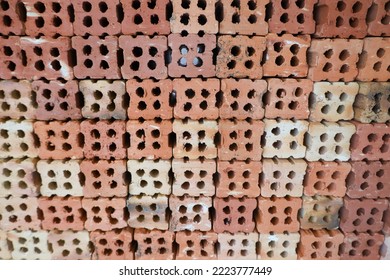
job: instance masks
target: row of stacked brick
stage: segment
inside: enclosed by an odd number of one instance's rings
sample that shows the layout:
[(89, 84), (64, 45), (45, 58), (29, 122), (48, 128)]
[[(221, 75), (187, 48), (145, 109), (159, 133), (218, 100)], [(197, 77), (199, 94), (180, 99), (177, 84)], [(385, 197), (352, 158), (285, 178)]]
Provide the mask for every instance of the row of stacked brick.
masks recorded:
[(138, 34), (164, 34), (185, 32), (190, 33), (196, 33), (201, 32), (211, 34), (219, 33), (226, 34), (263, 35), (269, 33), (313, 34), (318, 37), (362, 38), (366, 36), (389, 36), (390, 6), (387, 0), (366, 0), (362, 1), (350, 0), (197, 0), (151, 0), (147, 1), (135, 0), (126, 1), (122, 0), (103, 1), (99, 0), (2, 0), (0, 8), (0, 31), (0, 35), (23, 35), (38, 36), (43, 34), (49, 36), (97, 35)]

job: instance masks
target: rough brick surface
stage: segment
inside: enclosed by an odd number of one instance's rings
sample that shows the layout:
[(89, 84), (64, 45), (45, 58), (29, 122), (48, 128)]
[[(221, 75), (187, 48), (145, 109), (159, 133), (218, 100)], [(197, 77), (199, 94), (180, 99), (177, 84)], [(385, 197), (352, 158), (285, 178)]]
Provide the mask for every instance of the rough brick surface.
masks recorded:
[(38, 218), (38, 199), (35, 197), (24, 197), (26, 198), (12, 197), (7, 198), (0, 198), (0, 228), (4, 230), (40, 230), (41, 222)]
[(0, 260), (7, 260), (11, 259), (11, 253), (10, 249), (8, 245), (7, 234), (7, 232), (5, 231), (0, 230)]
[(94, 231), (90, 233), (90, 237), (91, 241), (94, 245), (95, 250), (92, 255), (92, 259), (97, 260), (134, 260), (134, 254), (133, 249), (131, 244), (132, 240), (132, 230), (126, 229), (122, 230), (105, 231)]
[(213, 232), (189, 231), (182, 231), (176, 233), (175, 238), (175, 242), (179, 245), (176, 254), (176, 260), (213, 260), (217, 259), (217, 255), (215, 247), (217, 242), (217, 234)]
[(15, 1), (11, 0), (12, 1), (2, 1), (2, 3), (0, 7), (0, 35), (24, 35), (24, 28), (23, 23), (18, 13), (18, 7), (19, 9), (21, 3), (19, 1)]
[(141, 229), (135, 229), (134, 234), (134, 240), (137, 241), (138, 247), (135, 253), (135, 260), (172, 260), (174, 257), (174, 250), (173, 245), (175, 233), (168, 231), (153, 230)]
[(342, 260), (378, 260), (380, 257), (380, 248), (383, 243), (384, 239), (383, 235), (379, 233), (346, 233), (345, 235), (344, 242), (341, 246), (340, 252), (340, 256)]
[(9, 79), (16, 78), (20, 79), (24, 78), (24, 66), (22, 60), (21, 46), (20, 37), (14, 36), (7, 37), (0, 37), (0, 46), (3, 46), (0, 49), (0, 59), (1, 63), (0, 72), (0, 77), (3, 79)]
[(340, 259), (339, 252), (340, 247), (344, 240), (344, 236), (342, 232), (338, 230), (300, 230), (301, 239), (298, 248), (298, 255), (300, 260), (333, 260)]
[(218, 233), (218, 242), (219, 244), (217, 252), (219, 260), (256, 260), (256, 244), (259, 239), (259, 235), (253, 232), (251, 233), (245, 233), (239, 232), (234, 234), (230, 233)]
[(283, 233), (261, 233), (259, 238), (260, 244), (260, 254), (258, 254), (258, 258), (262, 260), (297, 260), (297, 255), (296, 251), (300, 238), (300, 233), (290, 233), (287, 232)]
[(381, 247), (381, 260), (390, 260), (390, 238), (389, 236), (385, 236), (384, 241)]
[(17, 260), (49, 260), (52, 258), (51, 253), (49, 250), (48, 241), (48, 231), (32, 231), (28, 230), (26, 231), (12, 231), (8, 232), (7, 237), (11, 244), (13, 249), (11, 253), (12, 259)]
[(368, 24), (368, 35), (375, 36), (389, 36), (390, 32), (388, 28), (390, 12), (390, 8), (388, 4), (387, 0), (373, 0), (373, 5), (369, 8), (366, 20)]
[(50, 231), (48, 235), (48, 242), (52, 249), (52, 259), (57, 260), (87, 260), (91, 259), (91, 247), (89, 235), (88, 231), (64, 231), (60, 232), (58, 231)]

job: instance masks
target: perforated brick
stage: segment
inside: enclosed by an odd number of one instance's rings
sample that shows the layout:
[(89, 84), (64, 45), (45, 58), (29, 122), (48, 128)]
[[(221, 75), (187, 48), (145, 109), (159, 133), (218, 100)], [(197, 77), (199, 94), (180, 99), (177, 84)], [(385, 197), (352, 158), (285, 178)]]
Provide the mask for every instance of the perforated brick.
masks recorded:
[(219, 114), (219, 110), (217, 106), (217, 94), (220, 88), (220, 83), (218, 79), (209, 79), (205, 80), (199, 79), (193, 79), (189, 80), (183, 79), (173, 79), (173, 90), (176, 96), (176, 103), (174, 109), (174, 118), (183, 119), (188, 117), (195, 120), (203, 118), (208, 119), (217, 119)]
[(213, 203), (215, 210), (215, 215), (213, 218), (213, 228), (215, 232), (220, 233), (227, 231), (231, 233), (244, 232), (248, 233), (253, 231), (255, 227), (255, 223), (253, 219), (253, 214), (255, 210), (256, 206), (256, 199), (244, 197), (240, 198), (226, 197), (228, 198), (221, 198), (215, 197)]
[(346, 181), (351, 170), (351, 164), (347, 162), (329, 162), (320, 161), (316, 162), (309, 162), (304, 181), (304, 194), (308, 196), (321, 195), (327, 195), (337, 197), (344, 197), (347, 189), (346, 185)]
[(272, 79), (267, 79), (268, 87), (268, 91), (265, 96), (265, 118), (276, 118), (289, 119), (293, 118), (298, 119), (307, 119), (309, 115), (309, 96), (313, 88), (313, 81), (306, 79)]
[[(9, 79), (16, 78), (20, 79), (24, 78), (24, 67), (22, 59), (22, 53), (21, 48), (20, 37), (14, 36), (5, 37), (1, 36), (0, 39), (0, 59), (1, 63), (0, 72), (0, 77), (3, 79)], [(1, 2), (5, 4), (5, 1)]]
[(19, 16), (18, 12), (21, 6), (19, 1), (11, 0), (6, 0), (1, 2), (0, 9), (0, 35), (24, 35), (24, 28), (23, 23), (20, 16)]
[(48, 231), (32, 231), (28, 230), (26, 231), (9, 231), (7, 234), (7, 238), (11, 243), (13, 249), (11, 252), (12, 259), (17, 260), (49, 260), (52, 258), (49, 250), (48, 241)]
[(168, 73), (170, 77), (180, 77), (183, 75), (186, 77), (196, 77), (200, 76), (205, 77), (211, 77), (215, 76), (215, 65), (213, 61), (213, 52), (216, 47), (216, 36), (211, 34), (206, 34), (201, 37), (195, 34), (189, 34), (185, 37), (178, 34), (170, 34), (168, 37), (168, 45), (172, 52), (171, 55), (171, 61), (168, 67)]
[(239, 232), (234, 234), (230, 233), (218, 233), (218, 242), (219, 244), (217, 253), (218, 257), (218, 260), (241, 260), (239, 259), (248, 260), (256, 260), (256, 244), (259, 239), (259, 235), (256, 233), (243, 233)]
[(312, 39), (308, 54), (308, 58), (309, 68), (308, 77), (314, 81), (340, 81), (349, 82), (355, 80), (358, 74), (357, 61), (358, 63), (359, 55), (362, 51), (363, 45), (363, 40), (353, 39)]
[(89, 235), (88, 231), (50, 231), (48, 237), (49, 246), (52, 248), (52, 259), (57, 260), (90, 260), (92, 251), (90, 241)]
[(268, 33), (268, 25), (266, 19), (266, 6), (269, 2), (269, 0), (245, 0), (237, 1), (233, 0), (229, 0), (218, 3), (221, 6), (217, 6), (217, 13), (224, 15), (219, 19), (220, 23), (219, 32), (222, 34), (237, 34), (235, 33), (246, 35), (264, 35)]
[(300, 159), (282, 159), (274, 158), (272, 159), (263, 159), (263, 171), (260, 183), (261, 195), (263, 197), (273, 197), (271, 196), (282, 197), (288, 196), (297, 197), (301, 197), (303, 192), (303, 180), (305, 175), (307, 164), (304, 160)]
[(216, 162), (213, 160), (195, 160), (173, 159), (172, 164), (172, 169), (174, 178), (172, 185), (172, 195), (179, 196), (188, 195), (197, 197), (201, 195), (206, 196), (213, 196), (215, 193), (215, 189), (214, 178), (216, 171)]
[(264, 260), (297, 260), (297, 254), (296, 252), (297, 246), (300, 240), (300, 233), (290, 233), (286, 232), (284, 233), (262, 233), (259, 238), (260, 242), (260, 254), (258, 254), (258, 258)]
[(20, 121), (10, 120), (4, 121), (3, 119), (0, 123), (0, 158), (6, 158), (10, 157), (15, 158), (22, 158), (26, 157), (33, 158), (38, 156), (37, 143), (36, 139), (33, 133), (33, 123), (30, 121)]
[(216, 76), (220, 78), (229, 78), (227, 77), (258, 79), (262, 78), (263, 74), (263, 68), (261, 63), (266, 46), (266, 38), (258, 36), (251, 37), (239, 35), (234, 37), (229, 35), (223, 35), (218, 37), (218, 42), (219, 52), (217, 57)]
[(344, 236), (342, 232), (338, 230), (300, 230), (301, 240), (298, 246), (298, 254), (300, 260), (336, 260), (340, 259), (339, 252), (340, 247), (344, 240)]
[(81, 198), (77, 197), (59, 197), (55, 196), (50, 198), (44, 197), (40, 197), (38, 201), (39, 205), (39, 208), (42, 212), (42, 228), (45, 230), (83, 230), (84, 228), (85, 214), (81, 204)]
[(115, 35), (121, 32), (121, 25), (119, 21), (119, 15), (118, 11), (119, 7), (119, 0), (109, 1), (108, 2), (97, 0), (90, 0), (86, 1), (82, 0), (74, 0), (72, 4), (74, 8), (74, 33), (81, 36), (88, 35), (96, 35), (100, 36), (107, 35)]
[(0, 198), (0, 228), (4, 230), (39, 230), (41, 226), (41, 222), (38, 217), (38, 199), (35, 197), (12, 197), (7, 198)]
[(43, 1), (31, 0), (22, 0), (22, 1), (27, 12), (26, 16), (25, 29), (26, 34), (32, 36), (37, 36), (44, 35), (53, 37), (58, 35), (65, 36), (73, 36), (73, 20), (71, 12), (73, 8), (71, 0), (47, 0)]
[(107, 36), (102, 39), (97, 36), (89, 36), (87, 39), (79, 36), (74, 36), (72, 39), (72, 46), (76, 53), (77, 59), (77, 65), (74, 66), (74, 74), (77, 79), (83, 79), (87, 78), (96, 79), (120, 79), (121, 77), (117, 59), (118, 42), (118, 38), (113, 36)]
[(130, 136), (130, 144), (127, 153), (129, 159), (139, 159), (143, 158), (150, 159), (170, 159), (172, 156), (172, 144), (170, 140), (170, 136), (172, 132), (172, 125), (171, 121), (165, 120), (162, 121), (158, 120), (153, 120), (141, 121), (132, 120), (127, 122), (126, 129)]
[(380, 257), (380, 248), (383, 243), (384, 239), (383, 235), (379, 233), (346, 233), (345, 235), (344, 242), (341, 246), (340, 252), (340, 256), (342, 260), (378, 260)]
[(183, 231), (175, 233), (175, 240), (178, 245), (178, 248), (175, 257), (176, 260), (217, 260), (217, 253), (215, 248), (217, 241), (217, 234), (213, 232), (189, 231)]
[(337, 123), (331, 122), (310, 122), (307, 137), (305, 135), (305, 144), (307, 148), (306, 157), (307, 161), (319, 161), (317, 160), (332, 161), (337, 160), (344, 161), (348, 161), (351, 155), (350, 148), (350, 141), (352, 136), (355, 132), (355, 127), (352, 123), (341, 121)]
[(10, 249), (8, 245), (7, 234), (7, 232), (5, 231), (0, 230), (0, 260), (7, 260), (11, 259), (11, 253)]
[(231, 196), (240, 198), (244, 196), (256, 198), (260, 195), (259, 179), (261, 175), (262, 169), (262, 163), (254, 161), (218, 161), (217, 167), (219, 176), (217, 181), (216, 192), (216, 197), (226, 197)]
[(351, 199), (345, 196), (344, 201), (344, 206), (341, 212), (340, 219), (340, 228), (345, 232), (368, 232), (366, 231), (378, 232), (382, 230), (384, 225), (383, 219), (384, 213), (387, 209), (389, 204), (389, 201), (385, 199)]
[(216, 135), (218, 131), (218, 124), (216, 121), (206, 120), (201, 120), (197, 121), (193, 120), (181, 120), (175, 119), (173, 123), (173, 131), (176, 135), (176, 145), (173, 149), (173, 154), (175, 158), (181, 158), (198, 159), (199, 157), (203, 157), (207, 159), (217, 158), (217, 148), (214, 141)]
[(353, 136), (351, 140), (351, 159), (355, 161), (364, 160), (364, 159), (371, 160), (390, 160), (390, 152), (389, 148), (390, 144), (390, 125), (386, 124), (365, 124), (354, 122), (354, 124), (356, 127), (356, 132)]
[(64, 120), (71, 119), (75, 120), (81, 118), (81, 110), (80, 108), (82, 105), (80, 100), (78, 82), (73, 80), (64, 82), (58, 81), (46, 81), (40, 80), (38, 81), (33, 81), (32, 84), (33, 91), (35, 92), (37, 101), (36, 118), (39, 120)]
[(112, 161), (104, 160), (83, 160), (80, 164), (80, 170), (84, 177), (83, 186), (83, 193), (84, 197), (92, 198), (97, 197), (125, 197), (128, 193), (128, 179), (126, 175), (126, 164), (125, 160), (110, 160)]
[(121, 230), (103, 231), (94, 231), (90, 233), (90, 237), (91, 241), (94, 245), (95, 249), (92, 256), (92, 259), (97, 260), (134, 260), (134, 253), (132, 245), (132, 230), (126, 229)]
[(390, 32), (388, 29), (389, 20), (390, 12), (390, 7), (387, 0), (373, 0), (372, 5), (367, 12), (366, 21), (368, 25), (368, 35), (375, 36), (389, 36)]
[(299, 214), (300, 223), (302, 229), (337, 229), (339, 226), (339, 211), (343, 204), (343, 199), (338, 197), (324, 196), (317, 195), (312, 197), (307, 196), (303, 196), (303, 203), (302, 208)]
[(361, 161), (351, 163), (352, 167), (352, 171), (348, 177), (347, 182), (347, 195), (351, 198), (386, 198), (390, 197), (390, 162), (374, 161), (369, 162)]
[(82, 108), (82, 117), (91, 119), (95, 118), (104, 119), (112, 119), (110, 118), (126, 120), (127, 99), (125, 85), (125, 81), (111, 81), (101, 80), (97, 81), (91, 80), (83, 80), (79, 82), (80, 90), (84, 98), (84, 105)]
[(365, 82), (363, 83), (359, 83), (359, 91), (354, 103), (354, 119), (360, 122), (365, 123), (375, 122), (382, 123), (386, 122), (390, 120), (390, 83)]
[(41, 194), (45, 196), (50, 196), (54, 195), (64, 197), (68, 195), (75, 196), (83, 196), (83, 189), (79, 180), (80, 168), (79, 161), (75, 160), (39, 160), (37, 163), (37, 170), (40, 175), (41, 179), (41, 183), (40, 190)]
[(173, 115), (173, 110), (170, 101), (170, 95), (172, 91), (172, 81), (168, 79), (156, 81), (152, 79), (147, 79), (139, 81), (138, 79), (131, 79), (126, 82), (126, 89), (130, 96), (130, 103), (128, 109), (128, 115), (129, 119), (137, 119), (142, 118), (146, 120), (151, 120), (155, 118), (167, 119), (171, 119)]
[(70, 121), (66, 122), (60, 121), (52, 121), (50, 122), (38, 121), (34, 123), (34, 130), (39, 140), (40, 145), (38, 153), (39, 157), (43, 159), (63, 159), (67, 158), (78, 159), (83, 158), (83, 148), (82, 150), (83, 140), (80, 131), (80, 123), (77, 121)]
[(174, 252), (173, 245), (175, 233), (168, 231), (153, 230), (141, 229), (135, 229), (134, 234), (134, 239), (137, 243), (138, 247), (135, 253), (135, 260), (170, 260), (174, 259)]
[(168, 230), (168, 196), (162, 195), (149, 196), (143, 195), (145, 196), (130, 196), (127, 202), (128, 212), (129, 210), (130, 216), (128, 222), (129, 226), (133, 228), (155, 229)]
[(238, 80), (234, 79), (221, 79), (222, 103), (219, 112), (220, 118), (224, 119), (228, 119), (233, 117), (239, 120), (243, 120), (247, 118), (256, 119), (262, 119), (264, 116), (264, 109), (262, 100), (263, 96), (267, 90), (267, 82), (262, 80), (258, 80), (242, 79)]

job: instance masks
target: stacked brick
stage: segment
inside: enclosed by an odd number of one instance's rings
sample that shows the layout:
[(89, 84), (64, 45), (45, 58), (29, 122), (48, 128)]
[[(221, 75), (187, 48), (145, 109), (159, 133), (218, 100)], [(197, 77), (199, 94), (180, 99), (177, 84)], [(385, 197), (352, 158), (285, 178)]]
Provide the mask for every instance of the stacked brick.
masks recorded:
[(390, 7), (385, 0), (354, 1), (340, 0), (228, 0), (152, 0), (148, 1), (48, 0), (1, 0), (0, 9), (0, 259), (356, 259), (390, 259), (390, 52), (389, 25)]

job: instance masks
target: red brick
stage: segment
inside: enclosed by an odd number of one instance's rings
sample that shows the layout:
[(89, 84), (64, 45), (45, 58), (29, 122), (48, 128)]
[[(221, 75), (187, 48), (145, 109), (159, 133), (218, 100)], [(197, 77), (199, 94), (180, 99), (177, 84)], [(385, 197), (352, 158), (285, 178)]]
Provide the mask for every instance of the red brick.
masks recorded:
[(49, 247), (52, 248), (52, 259), (57, 260), (90, 260), (91, 258), (92, 250), (90, 242), (89, 233), (86, 231), (61, 231), (63, 232), (55, 231), (50, 231), (48, 237)]
[(175, 233), (168, 231), (153, 230), (141, 229), (135, 229), (134, 234), (134, 240), (138, 243), (137, 250), (135, 253), (135, 260), (174, 260), (174, 252), (173, 245)]
[(22, 20), (19, 14), (20, 8), (22, 4), (21, 2), (13, 0), (8, 0), (6, 1), (2, 1), (0, 8), (0, 35), (24, 35), (24, 28)]
[(173, 79), (173, 90), (176, 95), (176, 103), (174, 109), (174, 117), (176, 118), (183, 119), (188, 117), (195, 120), (203, 118), (208, 119), (217, 119), (219, 114), (219, 110), (217, 106), (217, 94), (220, 88), (220, 83), (218, 79), (209, 79), (205, 80), (199, 79), (193, 79), (189, 80), (183, 79)]
[(345, 235), (344, 242), (341, 246), (340, 252), (340, 256), (342, 260), (379, 260), (380, 256), (379, 252), (384, 240), (384, 236), (379, 233), (346, 233)]
[(92, 256), (92, 259), (97, 260), (134, 260), (134, 254), (132, 246), (132, 230), (126, 229), (122, 230), (114, 230), (105, 232), (101, 231), (94, 231), (90, 233), (90, 237), (91, 241), (94, 245), (95, 249)]
[(300, 233), (291, 233), (285, 232), (280, 234), (270, 233), (264, 233), (260, 234), (260, 252), (258, 255), (258, 259), (265, 260), (296, 260), (297, 256), (296, 249), (300, 239)]
[(15, 197), (10, 196), (9, 198), (0, 198), (0, 228), (7, 231), (12, 230), (39, 230), (41, 227), (41, 222), (38, 217), (38, 199), (35, 197), (27, 197), (23, 198)]
[(0, 65), (3, 67), (0, 67), (0, 78), (5, 79), (13, 79), (11, 78), (24, 79), (24, 66), (22, 60), (22, 53), (21, 46), (20, 37), (14, 36), (7, 37), (0, 37)]
[(372, 0), (373, 5), (368, 9), (366, 20), (368, 25), (368, 35), (373, 36), (390, 36), (390, 32), (388, 28), (389, 21), (390, 11), (387, 0)]
[(298, 254), (300, 260), (335, 260), (340, 259), (339, 252), (340, 247), (344, 240), (344, 236), (342, 232), (338, 230), (300, 230), (301, 240), (298, 246)]
[(249, 233), (243, 233), (239, 232), (234, 234), (230, 233), (218, 233), (218, 245), (217, 250), (218, 260), (256, 260), (256, 244), (259, 239), (259, 235), (253, 232)]
[(17, 260), (49, 260), (52, 258), (48, 242), (48, 232), (39, 230), (40, 231), (33, 231), (27, 230), (25, 231), (9, 231), (7, 234), (7, 238), (11, 245), (10, 245), (13, 249), (11, 253), (12, 259)]
[(217, 256), (215, 247), (217, 242), (217, 234), (213, 232), (189, 231), (182, 231), (176, 233), (175, 238), (176, 243), (178, 244), (178, 248), (176, 254), (176, 260), (216, 260)]

